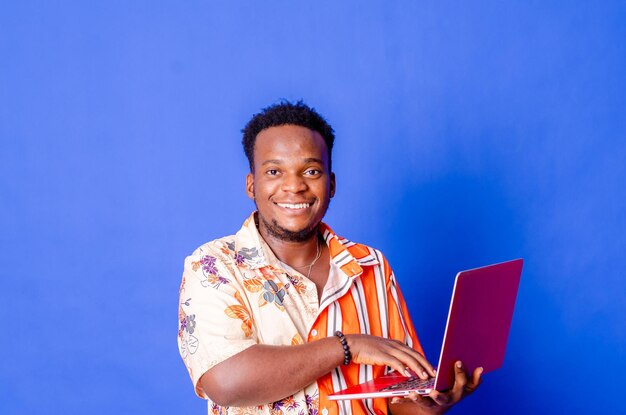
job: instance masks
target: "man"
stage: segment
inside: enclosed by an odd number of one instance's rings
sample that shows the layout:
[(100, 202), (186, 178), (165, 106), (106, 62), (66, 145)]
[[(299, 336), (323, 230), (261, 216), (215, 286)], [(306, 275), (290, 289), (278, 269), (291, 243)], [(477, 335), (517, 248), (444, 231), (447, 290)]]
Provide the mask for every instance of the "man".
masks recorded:
[(179, 323), (179, 348), (198, 395), (209, 400), (209, 411), (215, 414), (327, 415), (346, 414), (441, 414), (480, 384), (480, 370), (475, 371), (469, 380), (461, 364), (457, 362), (454, 387), (446, 393), (433, 391), (427, 398), (413, 394), (407, 398), (340, 401), (328, 401), (329, 394), (384, 374), (387, 367), (406, 373), (409, 368), (423, 378), (434, 376), (436, 372), (424, 357), (401, 293), (390, 267), (380, 252), (337, 236), (322, 220), (335, 193), (335, 177), (330, 167), (334, 135), (332, 128), (317, 112), (300, 102), (275, 104), (255, 115), (244, 129), (243, 145), (250, 164), (250, 172), (246, 178), (246, 191), (257, 207), (237, 234), (206, 243), (186, 259), (180, 294)]

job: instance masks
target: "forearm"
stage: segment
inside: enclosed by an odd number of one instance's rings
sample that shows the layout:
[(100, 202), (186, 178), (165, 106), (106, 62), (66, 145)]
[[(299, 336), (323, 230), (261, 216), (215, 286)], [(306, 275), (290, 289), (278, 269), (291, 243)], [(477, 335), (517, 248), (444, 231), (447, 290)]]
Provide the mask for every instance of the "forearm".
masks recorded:
[(343, 362), (343, 352), (339, 339), (332, 337), (296, 346), (279, 346), (255, 345), (220, 363), (205, 373), (200, 380), (203, 390), (215, 402), (224, 406), (250, 406), (268, 403), (287, 397), (326, 374)]

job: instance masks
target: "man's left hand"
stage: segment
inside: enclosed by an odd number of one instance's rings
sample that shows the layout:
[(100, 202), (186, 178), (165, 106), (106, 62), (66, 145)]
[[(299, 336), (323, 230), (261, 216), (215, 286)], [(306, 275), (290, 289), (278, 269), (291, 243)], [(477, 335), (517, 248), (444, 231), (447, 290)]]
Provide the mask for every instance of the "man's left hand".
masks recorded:
[(454, 368), (455, 372), (455, 381), (453, 387), (446, 392), (441, 392), (433, 390), (427, 395), (420, 395), (415, 392), (411, 392), (407, 397), (401, 398), (393, 398), (390, 402), (389, 407), (390, 411), (393, 415), (418, 414), (442, 414), (464, 398), (474, 392), (479, 386), (482, 381), (481, 376), (483, 369), (479, 368), (475, 369), (470, 380), (463, 366), (462, 362), (457, 361)]

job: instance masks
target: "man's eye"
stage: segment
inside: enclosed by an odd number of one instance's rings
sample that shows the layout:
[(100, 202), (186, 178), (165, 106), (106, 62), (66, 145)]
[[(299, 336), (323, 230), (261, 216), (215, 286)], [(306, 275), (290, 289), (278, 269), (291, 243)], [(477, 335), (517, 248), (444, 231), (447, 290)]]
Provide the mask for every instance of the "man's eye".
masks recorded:
[(318, 175), (322, 172), (320, 170), (316, 169), (310, 169), (306, 171), (305, 170), (305, 174), (311, 176)]
[(274, 169), (271, 169), (267, 171), (266, 174), (273, 176), (278, 174), (278, 170)]

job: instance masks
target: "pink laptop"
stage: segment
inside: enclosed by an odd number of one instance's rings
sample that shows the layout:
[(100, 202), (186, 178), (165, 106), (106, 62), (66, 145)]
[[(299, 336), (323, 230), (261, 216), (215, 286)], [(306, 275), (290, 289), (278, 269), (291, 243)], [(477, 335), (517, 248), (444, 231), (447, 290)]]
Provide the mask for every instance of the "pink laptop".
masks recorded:
[(471, 373), (477, 368), (482, 366), (485, 374), (501, 367), (503, 361), (517, 294), (523, 263), (522, 258), (510, 261), (460, 272), (456, 276), (436, 377), (424, 380), (417, 377), (406, 377), (396, 372), (392, 372), (371, 381), (345, 389), (329, 396), (329, 400), (359, 399), (381, 397), (404, 396), (413, 390), (420, 394), (427, 394), (433, 389), (443, 391), (452, 388), (454, 381), (454, 362), (461, 359), (467, 372)]

